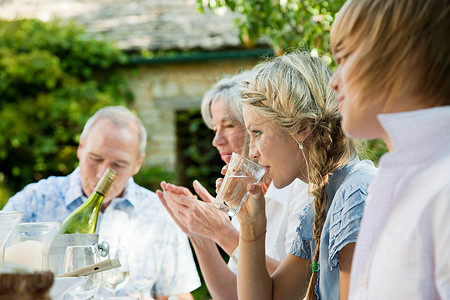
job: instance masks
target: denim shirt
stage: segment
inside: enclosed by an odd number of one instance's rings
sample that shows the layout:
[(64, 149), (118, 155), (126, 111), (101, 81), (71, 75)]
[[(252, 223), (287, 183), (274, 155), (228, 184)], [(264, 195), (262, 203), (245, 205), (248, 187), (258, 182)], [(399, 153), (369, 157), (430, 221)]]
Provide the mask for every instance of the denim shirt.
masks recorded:
[[(369, 184), (375, 176), (376, 170), (372, 162), (366, 160), (360, 161), (357, 158), (345, 166), (335, 171), (330, 178), (327, 190), (328, 197), (327, 210), (327, 214), (321, 235), (318, 278), (315, 288), (317, 299), (340, 299), (339, 260), (339, 251), (344, 248), (347, 244), (356, 242), (364, 209)], [(297, 238), (293, 241), (290, 253), (299, 257), (306, 259), (311, 260), (315, 247), (313, 237), (313, 225), (315, 214), (312, 200), (305, 208), (303, 214), (299, 215), (300, 223), (297, 229)]]
[[(200, 286), (200, 281), (187, 236), (177, 226), (161, 203), (156, 194), (138, 185), (130, 178), (126, 186), (124, 198), (114, 198), (104, 212), (100, 213), (97, 229), (99, 236), (99, 241), (106, 241), (112, 245), (119, 243), (127, 248), (127, 257), (131, 273), (136, 274), (141, 280), (145, 279), (154, 281), (154, 290), (157, 295), (175, 295), (190, 292)], [(67, 176), (53, 176), (28, 185), (21, 191), (9, 199), (3, 210), (25, 211), (22, 222), (48, 222), (52, 221), (61, 222), (75, 209), (83, 203), (86, 199), (82, 192), (79, 168)], [(131, 281), (124, 289), (119, 291), (118, 296), (136, 292), (136, 288)]]

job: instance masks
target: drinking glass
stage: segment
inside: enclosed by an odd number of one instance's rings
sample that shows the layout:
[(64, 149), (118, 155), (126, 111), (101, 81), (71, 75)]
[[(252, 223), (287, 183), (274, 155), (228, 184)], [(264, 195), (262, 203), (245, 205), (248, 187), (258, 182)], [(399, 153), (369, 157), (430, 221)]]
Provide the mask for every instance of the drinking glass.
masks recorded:
[(129, 269), (126, 250), (124, 247), (120, 246), (115, 247), (110, 245), (108, 257), (111, 259), (118, 258), (120, 262), (121, 266), (107, 271), (103, 272), (102, 281), (102, 286), (106, 289), (112, 293), (113, 297), (115, 297), (117, 292), (118, 291), (123, 288), (128, 284), (129, 278)]
[(49, 269), (49, 251), (50, 245), (54, 237), (60, 229), (60, 223), (56, 222), (32, 222), (30, 223), (19, 223), (14, 229), (10, 237), (6, 246), (4, 257), (6, 262), (14, 262), (26, 265), (34, 271), (41, 271)]
[[(63, 272), (65, 273), (73, 271), (99, 262), (100, 260), (98, 252), (98, 249), (96, 245), (87, 245), (83, 246), (69, 246), (66, 248), (64, 262)], [(89, 279), (79, 286), (69, 292), (73, 299), (85, 300), (93, 298), (99, 288), (100, 284), (101, 277), (101, 273), (98, 273), (89, 275)]]
[(233, 152), (224, 178), (219, 190), (216, 198), (213, 203), (215, 207), (227, 213), (232, 218), (240, 209), (243, 204), (246, 200), (249, 194), (247, 191), (247, 185), (251, 183), (258, 183), (265, 174), (265, 169), (261, 167), (257, 164), (249, 160), (238, 154)]
[(0, 267), (4, 261), (4, 249), (7, 242), (13, 230), (23, 217), (24, 212), (20, 211), (0, 211)]
[(130, 275), (131, 283), (134, 288), (139, 291), (141, 300), (146, 299), (150, 299), (145, 296), (153, 296), (152, 293), (153, 288), (157, 280), (158, 268), (158, 252), (150, 245), (133, 245), (132, 251), (133, 259), (143, 263), (133, 265), (133, 268), (130, 268)]

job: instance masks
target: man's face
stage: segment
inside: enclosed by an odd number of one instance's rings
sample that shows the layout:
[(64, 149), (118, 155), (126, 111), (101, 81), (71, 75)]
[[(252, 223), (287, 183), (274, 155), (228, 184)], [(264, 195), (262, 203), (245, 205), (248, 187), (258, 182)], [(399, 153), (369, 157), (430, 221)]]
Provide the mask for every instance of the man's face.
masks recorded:
[(139, 131), (137, 127), (120, 128), (116, 126), (107, 119), (102, 119), (93, 125), (87, 137), (80, 142), (77, 152), (77, 156), (79, 161), (82, 189), (85, 195), (88, 196), (92, 193), (96, 185), (106, 169), (110, 168), (114, 170), (118, 173), (117, 177), (115, 181), (108, 192), (104, 201), (104, 205), (108, 204), (112, 199), (121, 195), (125, 189), (128, 179), (139, 171), (145, 155), (139, 156)]

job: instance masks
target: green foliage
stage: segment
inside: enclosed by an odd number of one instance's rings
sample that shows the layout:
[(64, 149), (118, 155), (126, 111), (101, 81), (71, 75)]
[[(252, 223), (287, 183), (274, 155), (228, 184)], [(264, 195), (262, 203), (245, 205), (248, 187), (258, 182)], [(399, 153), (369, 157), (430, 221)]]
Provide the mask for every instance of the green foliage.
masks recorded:
[[(242, 16), (235, 21), (239, 29), (241, 39), (245, 44), (250, 46), (255, 44), (258, 39), (263, 38), (268, 40), (276, 53), (280, 54), (293, 49), (308, 49), (323, 56), (331, 63), (331, 59), (329, 43), (329, 34), (334, 17), (337, 12), (346, 0), (249, 0), (208, 0), (206, 3), (208, 8), (213, 9), (226, 6), (232, 11), (240, 13)], [(197, 0), (199, 10), (203, 13), (205, 0)]]
[(5, 205), (8, 200), (12, 195), (9, 190), (10, 189), (5, 188), (0, 186), (0, 209), (2, 209), (4, 205)]
[(364, 141), (363, 148), (360, 152), (359, 155), (361, 159), (367, 159), (371, 160), (377, 165), (382, 155), (387, 152), (387, 147), (383, 140), (379, 139), (375, 139), (377, 140), (368, 140)]
[(112, 44), (98, 37), (88, 36), (82, 27), (74, 23), (64, 24), (58, 20), (47, 23), (36, 20), (28, 20), (6, 21), (0, 20), (0, 113), (0, 129), (3, 133), (0, 137), (0, 185), (14, 193), (29, 183), (53, 175), (65, 175), (72, 171), (77, 164), (76, 149), (82, 128), (88, 117), (101, 107), (106, 105), (129, 104), (131, 97), (124, 80), (114, 69), (127, 61), (126, 55)]

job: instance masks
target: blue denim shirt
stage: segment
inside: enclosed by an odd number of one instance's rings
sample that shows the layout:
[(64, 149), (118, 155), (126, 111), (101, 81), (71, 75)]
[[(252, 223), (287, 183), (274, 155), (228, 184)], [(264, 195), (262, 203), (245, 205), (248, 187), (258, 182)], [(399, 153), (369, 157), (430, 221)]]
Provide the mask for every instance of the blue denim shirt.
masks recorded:
[[(106, 241), (113, 245), (117, 243), (127, 247), (130, 274), (138, 274), (139, 279), (150, 279), (155, 281), (154, 290), (157, 295), (175, 295), (190, 292), (200, 286), (200, 281), (187, 237), (177, 226), (161, 203), (156, 194), (138, 185), (130, 178), (127, 184), (124, 198), (114, 198), (103, 214), (100, 214), (97, 229), (100, 241)], [(10, 198), (3, 210), (25, 211), (22, 222), (33, 222), (56, 221), (61, 222), (76, 208), (87, 199), (82, 193), (79, 169), (77, 169), (69, 175), (57, 177), (53, 176), (28, 185), (20, 192)], [(137, 292), (131, 281), (128, 286), (119, 291), (118, 295), (122, 295)]]
[[(321, 236), (319, 260), (319, 275), (315, 288), (317, 299), (340, 299), (339, 262), (339, 251), (350, 243), (355, 243), (360, 228), (360, 224), (364, 209), (369, 184), (375, 176), (376, 170), (372, 162), (366, 160), (360, 161), (356, 159), (334, 172), (330, 179), (327, 189), (328, 196), (327, 213)], [(315, 214), (312, 200), (305, 208), (303, 214), (299, 215), (300, 223), (297, 229), (297, 238), (293, 241), (290, 253), (311, 261), (315, 247), (312, 235), (314, 218)]]

